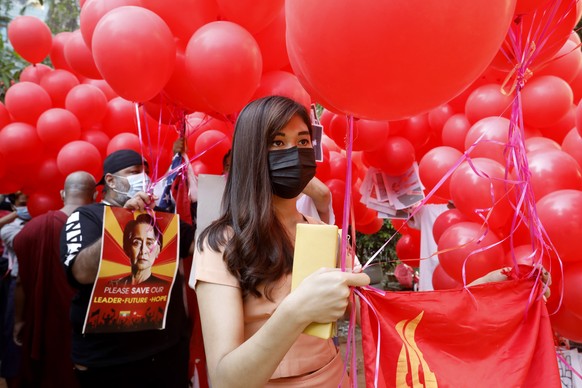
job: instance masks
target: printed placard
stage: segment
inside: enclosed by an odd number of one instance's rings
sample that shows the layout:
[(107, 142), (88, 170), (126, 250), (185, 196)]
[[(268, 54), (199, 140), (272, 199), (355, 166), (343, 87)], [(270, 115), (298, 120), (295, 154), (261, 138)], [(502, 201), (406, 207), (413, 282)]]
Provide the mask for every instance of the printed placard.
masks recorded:
[(102, 253), (97, 278), (94, 285), (82, 333), (96, 333), (129, 332), (165, 328), (166, 317), (170, 299), (170, 293), (177, 273), (179, 253), (179, 215), (159, 212), (133, 212), (123, 208), (106, 206), (104, 210), (104, 224), (102, 242)]

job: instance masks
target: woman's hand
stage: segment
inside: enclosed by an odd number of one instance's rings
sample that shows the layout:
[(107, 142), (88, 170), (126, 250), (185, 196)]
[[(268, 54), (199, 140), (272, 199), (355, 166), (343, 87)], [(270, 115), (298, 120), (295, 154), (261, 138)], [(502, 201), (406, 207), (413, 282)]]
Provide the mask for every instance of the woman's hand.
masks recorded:
[(370, 279), (366, 273), (353, 273), (343, 272), (337, 269), (322, 268), (304, 279), (294, 291), (283, 302), (291, 304), (292, 311), (296, 311), (296, 316), (303, 324), (307, 325), (313, 322), (322, 323), (334, 322), (343, 316), (348, 305), (348, 299), (350, 295), (350, 286), (364, 286), (370, 284)]

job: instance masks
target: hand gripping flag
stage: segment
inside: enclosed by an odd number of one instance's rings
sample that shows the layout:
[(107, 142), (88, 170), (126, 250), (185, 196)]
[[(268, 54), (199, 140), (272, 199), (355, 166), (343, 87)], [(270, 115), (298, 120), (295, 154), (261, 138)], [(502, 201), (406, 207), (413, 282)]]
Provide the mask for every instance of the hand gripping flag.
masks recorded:
[(561, 387), (549, 318), (544, 301), (539, 297), (541, 289), (532, 279), (519, 279), (502, 282), (490, 283), (465, 289), (424, 292), (379, 292), (368, 289), (362, 290), (361, 311), (363, 352), (365, 362), (367, 386), (390, 387), (472, 387)]

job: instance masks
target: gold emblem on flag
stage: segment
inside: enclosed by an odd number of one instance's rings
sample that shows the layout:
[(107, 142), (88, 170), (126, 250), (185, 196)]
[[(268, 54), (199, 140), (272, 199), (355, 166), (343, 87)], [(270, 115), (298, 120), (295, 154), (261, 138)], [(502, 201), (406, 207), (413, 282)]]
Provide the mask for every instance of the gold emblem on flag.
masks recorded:
[[(403, 343), (398, 360), (396, 374), (396, 387), (408, 387), (415, 388), (419, 387), (430, 388), (434, 388), (438, 387), (436, 376), (430, 369), (421, 351), (418, 347), (415, 340), (415, 332), (423, 316), (424, 312), (423, 310), (417, 317), (411, 320), (403, 320), (397, 323), (395, 328)], [(407, 381), (407, 375), (411, 375), (411, 386)], [(421, 382), (421, 372), (423, 377)]]

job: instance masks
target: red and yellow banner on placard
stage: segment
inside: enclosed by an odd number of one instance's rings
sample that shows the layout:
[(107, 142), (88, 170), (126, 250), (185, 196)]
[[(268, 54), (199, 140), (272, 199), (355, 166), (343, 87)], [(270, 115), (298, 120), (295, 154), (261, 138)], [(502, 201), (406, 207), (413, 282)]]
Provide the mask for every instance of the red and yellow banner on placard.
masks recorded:
[[(368, 302), (361, 301), (362, 315), (362, 335), (366, 372), (366, 386), (373, 387), (376, 378), (378, 387), (560, 387), (560, 382), (548, 314), (537, 288), (532, 297), (533, 280), (522, 279), (488, 284), (465, 289), (424, 292), (390, 292), (385, 294), (363, 289), (362, 295)], [(379, 348), (379, 360), (375, 359)]]
[(157, 212), (148, 212), (161, 236), (161, 248), (151, 267), (151, 277), (139, 284), (131, 284), (132, 271), (130, 255), (124, 250), (124, 230), (143, 213), (130, 211), (122, 208), (106, 206), (104, 212), (104, 226), (102, 242), (102, 254), (97, 278), (93, 289), (84, 327), (84, 333), (101, 333), (127, 331), (137, 331), (164, 328), (171, 291), (178, 268), (179, 244), (179, 218), (176, 214)]

